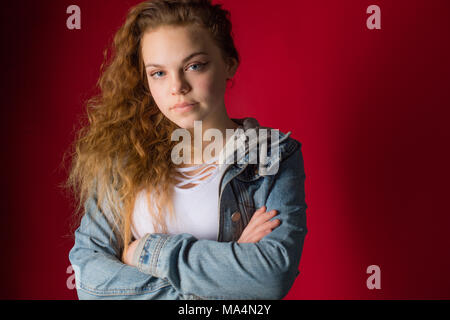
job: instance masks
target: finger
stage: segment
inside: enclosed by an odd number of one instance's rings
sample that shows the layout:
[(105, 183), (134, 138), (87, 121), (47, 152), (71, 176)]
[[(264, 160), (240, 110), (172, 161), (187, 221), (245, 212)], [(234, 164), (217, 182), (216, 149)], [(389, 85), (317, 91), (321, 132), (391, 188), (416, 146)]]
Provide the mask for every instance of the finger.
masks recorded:
[(256, 211), (255, 212), (255, 213), (251, 218), (247, 226), (250, 230), (251, 229), (258, 226), (263, 224), (267, 221), (271, 219), (276, 215), (278, 214), (278, 211), (274, 209), (268, 212), (262, 211), (263, 207), (265, 210), (265, 206), (264, 206)]
[(268, 221), (255, 227), (254, 230), (255, 233), (257, 233), (269, 231), (269, 232), (280, 224), (279, 220), (275, 219), (277, 220), (269, 221)]
[(281, 221), (278, 219), (274, 219), (276, 220), (270, 221), (270, 226), (272, 230), (280, 225)]
[(274, 209), (275, 210), (271, 210), (270, 213), (269, 211), (270, 215), (274, 216), (279, 213), (278, 212), (278, 211)]
[(269, 232), (270, 232), (276, 228), (281, 224), (281, 221), (278, 219), (274, 219), (276, 220), (266, 222), (262, 227), (262, 230), (269, 230)]
[(255, 243), (259, 241), (266, 236), (272, 232), (274, 228), (276, 228), (280, 223), (280, 222), (277, 218), (276, 220), (268, 222), (267, 221), (264, 225), (260, 225), (254, 228), (249, 234), (247, 238), (248, 238), (246, 242), (250, 242)]
[(260, 207), (257, 211), (256, 209), (255, 214), (260, 214), (266, 211), (266, 207), (264, 206)]
[(271, 219), (276, 215), (279, 213), (275, 210), (272, 210), (268, 212), (264, 214), (263, 214), (261, 218), (262, 222), (265, 222)]
[(264, 205), (263, 207), (262, 207), (255, 211), (250, 220), (249, 224), (251, 223), (255, 223), (255, 220), (259, 220), (262, 216), (263, 218), (266, 208)]

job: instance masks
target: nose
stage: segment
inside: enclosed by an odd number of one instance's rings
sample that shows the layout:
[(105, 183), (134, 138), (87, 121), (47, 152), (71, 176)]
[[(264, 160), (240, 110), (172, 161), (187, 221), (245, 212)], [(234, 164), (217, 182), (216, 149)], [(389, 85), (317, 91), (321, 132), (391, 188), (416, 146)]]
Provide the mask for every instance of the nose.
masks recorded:
[(173, 95), (181, 94), (185, 94), (190, 90), (190, 86), (189, 84), (183, 75), (177, 74), (179, 75), (174, 75), (172, 82), (171, 91)]

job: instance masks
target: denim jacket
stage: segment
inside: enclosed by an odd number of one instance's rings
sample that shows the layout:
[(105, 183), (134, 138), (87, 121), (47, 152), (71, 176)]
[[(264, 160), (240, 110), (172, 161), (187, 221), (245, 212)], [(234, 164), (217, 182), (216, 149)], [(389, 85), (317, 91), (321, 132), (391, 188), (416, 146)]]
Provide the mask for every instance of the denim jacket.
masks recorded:
[[(305, 237), (307, 233), (304, 185), (305, 175), (300, 142), (278, 130), (279, 167), (276, 174), (263, 175), (260, 163), (250, 162), (248, 149), (241, 163), (229, 164), (220, 181), (219, 198), (219, 228), (217, 241), (197, 239), (190, 234), (148, 234), (139, 240), (133, 259), (137, 268), (121, 263), (121, 253), (110, 223), (99, 209), (95, 195), (89, 197), (85, 204), (85, 213), (75, 234), (75, 243), (68, 256), (75, 272), (78, 299), (148, 299), (181, 300), (212, 299), (216, 300), (235, 299), (282, 299), (289, 291), (299, 273), (298, 269)], [(238, 243), (237, 241), (256, 210), (265, 205), (268, 211), (275, 209), (279, 213), (272, 219), (279, 219), (282, 223), (257, 243)], [(259, 127), (259, 123), (253, 118), (233, 119), (246, 130)]]

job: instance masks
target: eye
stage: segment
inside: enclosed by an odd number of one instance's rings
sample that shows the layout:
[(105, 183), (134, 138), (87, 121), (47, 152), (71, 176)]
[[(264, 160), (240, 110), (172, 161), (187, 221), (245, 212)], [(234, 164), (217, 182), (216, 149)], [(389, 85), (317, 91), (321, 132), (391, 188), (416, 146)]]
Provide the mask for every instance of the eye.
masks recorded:
[(152, 72), (151, 77), (157, 79), (161, 77), (155, 77), (155, 75), (162, 73), (162, 71), (158, 71), (153, 73)]
[(196, 63), (194, 64), (193, 64), (187, 68), (195, 67), (199, 67), (195, 70), (193, 71), (198, 71), (203, 69), (203, 67), (208, 63)]
[[(189, 66), (188, 69), (194, 67), (193, 71), (199, 71), (203, 70), (203, 68), (209, 63), (207, 62), (205, 63), (196, 63)], [(150, 77), (155, 79), (159, 79), (163, 76), (158, 74), (164, 73), (165, 72), (159, 71), (158, 71), (151, 74)]]

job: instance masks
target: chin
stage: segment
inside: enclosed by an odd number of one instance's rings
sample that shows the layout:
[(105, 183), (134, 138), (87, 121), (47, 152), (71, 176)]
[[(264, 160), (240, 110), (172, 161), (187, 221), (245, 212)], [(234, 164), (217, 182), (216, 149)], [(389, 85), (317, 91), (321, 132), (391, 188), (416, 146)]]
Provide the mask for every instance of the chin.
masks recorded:
[(180, 117), (176, 119), (172, 120), (175, 123), (181, 128), (186, 129), (194, 129), (194, 121), (197, 121), (202, 120), (195, 116), (189, 115), (184, 116), (186, 117)]
[(204, 112), (207, 110), (204, 110), (196, 108), (196, 109), (192, 110), (189, 112), (182, 113), (180, 114), (175, 113), (170, 114), (170, 118), (169, 119), (176, 124), (181, 128), (186, 129), (194, 129), (194, 121), (205, 121), (205, 119), (209, 113), (210, 112)]

